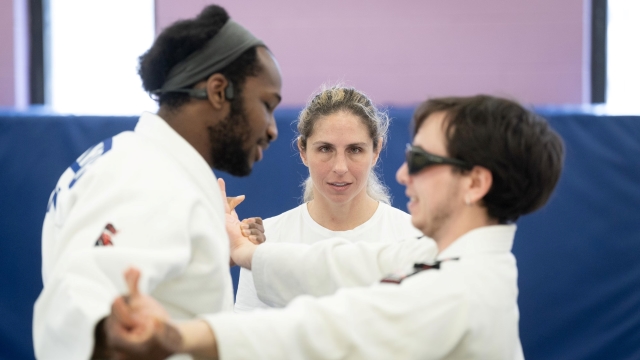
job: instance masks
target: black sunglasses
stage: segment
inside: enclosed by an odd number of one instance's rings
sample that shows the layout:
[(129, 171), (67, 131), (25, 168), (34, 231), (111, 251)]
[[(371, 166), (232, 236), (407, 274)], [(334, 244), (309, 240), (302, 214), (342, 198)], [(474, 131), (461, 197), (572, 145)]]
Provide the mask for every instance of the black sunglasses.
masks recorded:
[(443, 157), (429, 153), (419, 147), (407, 144), (406, 151), (406, 160), (408, 167), (409, 174), (415, 174), (419, 172), (423, 169), (430, 166), (446, 164), (456, 166), (469, 171), (473, 166), (470, 164), (461, 160), (451, 158)]

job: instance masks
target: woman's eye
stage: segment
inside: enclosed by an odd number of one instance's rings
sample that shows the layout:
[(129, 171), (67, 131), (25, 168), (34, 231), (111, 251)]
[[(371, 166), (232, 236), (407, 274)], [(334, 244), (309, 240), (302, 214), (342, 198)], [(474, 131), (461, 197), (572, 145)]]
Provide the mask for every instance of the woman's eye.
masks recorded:
[(272, 109), (271, 108), (270, 104), (266, 102), (264, 102), (264, 105), (269, 112), (271, 112)]
[(323, 153), (325, 153), (329, 151), (329, 148), (326, 146), (322, 146), (318, 148), (319, 151)]
[(357, 154), (362, 152), (363, 150), (362, 148), (356, 147), (354, 148), (352, 148), (351, 151), (352, 153)]

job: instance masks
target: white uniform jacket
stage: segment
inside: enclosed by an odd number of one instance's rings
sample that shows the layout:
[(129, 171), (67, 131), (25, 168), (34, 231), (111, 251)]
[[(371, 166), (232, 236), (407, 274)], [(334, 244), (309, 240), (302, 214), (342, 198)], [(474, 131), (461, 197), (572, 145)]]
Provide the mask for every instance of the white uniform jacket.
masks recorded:
[[(465, 234), (436, 257), (442, 261), (439, 268), (422, 271), (406, 278), (399, 284), (379, 283), (372, 286), (341, 289), (333, 295), (320, 298), (300, 295), (284, 309), (271, 309), (243, 314), (222, 314), (205, 316), (216, 336), (221, 359), (513, 359), (523, 359), (518, 330), (519, 315), (517, 303), (517, 271), (515, 259), (510, 252), (516, 225), (499, 225), (476, 229)], [(310, 245), (292, 244), (261, 244), (254, 256), (252, 266), (258, 294), (265, 300), (275, 303), (284, 303), (309, 289), (317, 290), (324, 287), (324, 293), (331, 293), (335, 286), (368, 282), (367, 274), (385, 272), (399, 264), (412, 265), (410, 253), (420, 252), (420, 241), (406, 241), (379, 246), (375, 244), (351, 243), (334, 239)], [(263, 292), (277, 295), (268, 299), (262, 297)]]
[[(346, 231), (332, 231), (315, 222), (308, 212), (306, 203), (281, 214), (264, 220), (265, 234), (269, 243), (298, 243), (311, 244), (331, 238), (339, 237), (352, 242), (391, 242), (405, 239), (421, 237), (422, 233), (412, 225), (410, 215), (404, 212), (384, 203), (379, 203), (378, 208), (369, 220), (354, 229)], [(234, 310), (238, 312), (251, 311), (258, 308), (268, 308), (269, 306), (259, 300), (255, 288), (251, 271), (241, 268), (240, 275)], [(433, 240), (425, 238), (425, 242)]]
[(88, 359), (93, 348), (95, 324), (108, 314), (114, 298), (127, 291), (122, 275), (127, 266), (134, 265), (143, 272), (139, 288), (161, 302), (174, 319), (189, 319), (198, 314), (232, 310), (233, 302), (232, 284), (229, 274), (229, 241), (225, 229), (224, 207), (213, 171), (192, 146), (156, 115), (144, 113), (133, 131), (124, 132), (89, 149), (62, 175), (50, 199), (43, 226), (42, 245), (42, 272), (44, 287), (35, 304), (33, 323), (33, 337), (36, 356), (40, 359)]

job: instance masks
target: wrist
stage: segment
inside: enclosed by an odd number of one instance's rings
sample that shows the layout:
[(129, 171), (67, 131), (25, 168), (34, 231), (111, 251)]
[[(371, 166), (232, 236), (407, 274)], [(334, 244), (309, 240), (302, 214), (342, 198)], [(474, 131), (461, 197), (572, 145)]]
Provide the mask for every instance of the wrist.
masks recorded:
[(182, 340), (181, 344), (180, 353), (186, 353), (191, 355), (217, 359), (218, 358), (217, 345), (215, 337), (211, 328), (207, 322), (201, 319), (196, 319), (177, 324), (176, 327), (180, 334)]
[(258, 245), (251, 243), (246, 243), (233, 251), (232, 257), (234, 261), (237, 265), (247, 269), (251, 270), (252, 261), (254, 254), (257, 249)]

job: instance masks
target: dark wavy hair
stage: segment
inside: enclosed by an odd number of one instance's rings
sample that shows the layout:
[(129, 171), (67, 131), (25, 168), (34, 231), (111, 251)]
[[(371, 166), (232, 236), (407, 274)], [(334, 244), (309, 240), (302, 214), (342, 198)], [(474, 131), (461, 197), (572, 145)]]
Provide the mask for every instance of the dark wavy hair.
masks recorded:
[[(148, 51), (139, 57), (138, 73), (142, 80), (143, 87), (148, 93), (162, 87), (170, 71), (174, 66), (205, 45), (210, 39), (214, 37), (230, 18), (225, 9), (216, 5), (211, 5), (204, 8), (196, 18), (177, 21), (162, 31)], [(218, 72), (223, 75), (234, 84), (234, 90), (235, 96), (232, 103), (239, 101), (246, 77), (258, 75), (261, 70), (256, 51), (256, 46), (244, 52), (230, 64)], [(170, 108), (177, 108), (189, 101), (189, 95), (181, 93), (164, 93), (157, 100), (160, 106), (164, 105)], [(207, 79), (209, 75), (195, 83)], [(188, 87), (193, 87), (194, 83)]]
[[(444, 111), (446, 115), (444, 127), (448, 156), (487, 168), (492, 173), (493, 181), (491, 188), (482, 200), (482, 205), (486, 207), (489, 216), (503, 223), (515, 222), (521, 215), (530, 213), (542, 207), (550, 197), (560, 177), (564, 159), (564, 148), (562, 140), (558, 134), (550, 128), (546, 120), (514, 101), (485, 95), (469, 97), (452, 97), (431, 99), (421, 104), (414, 113), (412, 128), (414, 135), (426, 119), (433, 113)], [(466, 172), (455, 166), (453, 171)]]

